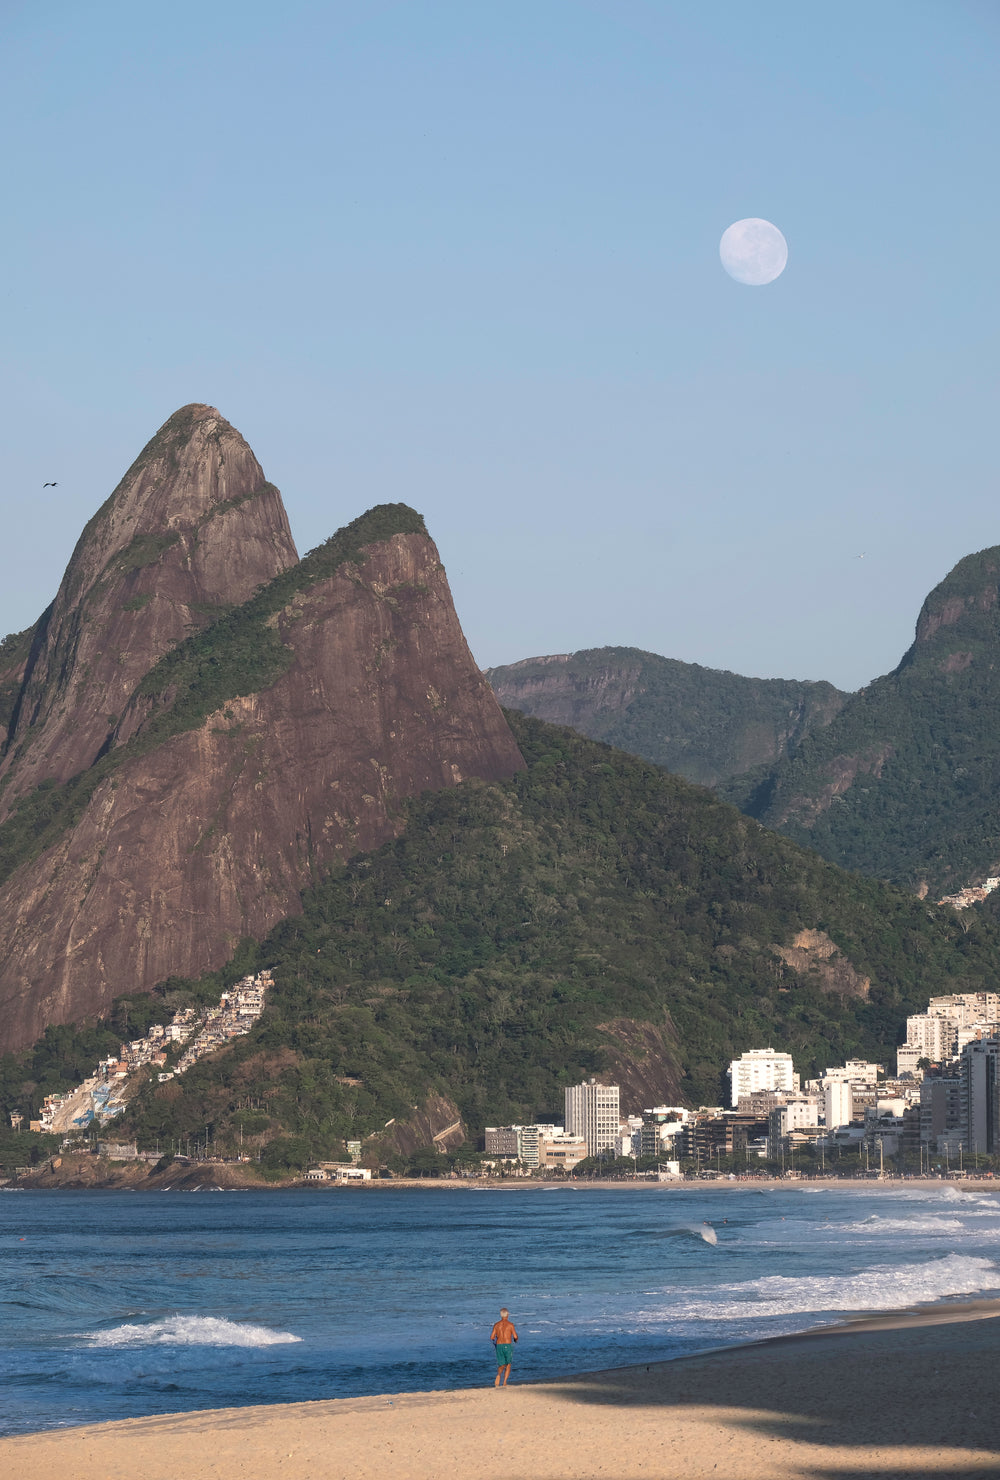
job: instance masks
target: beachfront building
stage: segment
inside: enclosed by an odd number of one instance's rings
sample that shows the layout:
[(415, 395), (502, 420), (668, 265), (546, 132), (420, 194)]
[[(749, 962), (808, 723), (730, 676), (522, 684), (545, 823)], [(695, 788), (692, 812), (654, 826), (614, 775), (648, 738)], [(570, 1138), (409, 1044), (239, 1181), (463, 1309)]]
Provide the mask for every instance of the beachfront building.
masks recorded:
[(949, 1144), (961, 1131), (961, 1083), (957, 1075), (924, 1078), (920, 1086), (920, 1142), (932, 1151), (943, 1151), (945, 1139)]
[(490, 1158), (513, 1161), (520, 1159), (518, 1133), (521, 1127), (512, 1125), (504, 1127), (486, 1126), (484, 1136), (484, 1152)]
[(685, 1123), (690, 1117), (689, 1112), (683, 1107), (664, 1106), (650, 1107), (644, 1111), (639, 1124), (638, 1135), (633, 1137), (632, 1143), (635, 1154), (645, 1157), (662, 1156), (677, 1157), (676, 1147), (681, 1144), (677, 1139), (683, 1131)]
[(541, 1142), (539, 1148), (539, 1166), (544, 1169), (557, 1169), (570, 1170), (590, 1154), (587, 1141), (583, 1136), (574, 1135), (564, 1131), (559, 1131)]
[(717, 1168), (722, 1157), (736, 1156), (749, 1161), (750, 1146), (754, 1146), (767, 1134), (768, 1118), (743, 1110), (727, 1111), (719, 1107), (711, 1107), (692, 1114), (684, 1122), (675, 1136), (670, 1154), (676, 1158), (683, 1158), (694, 1161), (700, 1169), (710, 1169), (714, 1160)]
[(536, 1169), (541, 1163), (541, 1150), (544, 1142), (562, 1133), (563, 1127), (548, 1123), (537, 1123), (529, 1125), (511, 1125), (503, 1127), (485, 1127), (484, 1149), (487, 1156), (496, 1160), (515, 1161)]
[(994, 1154), (1000, 1151), (1000, 1038), (973, 1041), (965, 1047), (960, 1057), (959, 1066), (961, 1126), (966, 1152)]
[(800, 1085), (799, 1075), (795, 1072), (791, 1055), (769, 1047), (745, 1051), (740, 1059), (732, 1061), (730, 1065), (731, 1091), (731, 1106), (737, 1108), (742, 1097), (748, 1097), (759, 1091), (778, 1090), (788, 1093), (798, 1092)]
[(619, 1085), (602, 1085), (593, 1078), (585, 1082), (564, 1090), (565, 1116), (565, 1130), (567, 1135), (582, 1137), (586, 1143), (588, 1156), (598, 1156), (613, 1149), (620, 1133)]

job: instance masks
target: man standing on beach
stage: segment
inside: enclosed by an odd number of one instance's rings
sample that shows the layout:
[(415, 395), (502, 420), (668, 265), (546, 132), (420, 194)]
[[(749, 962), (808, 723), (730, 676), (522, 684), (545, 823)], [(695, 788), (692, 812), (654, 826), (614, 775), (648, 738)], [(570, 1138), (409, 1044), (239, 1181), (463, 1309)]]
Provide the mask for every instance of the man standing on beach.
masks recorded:
[(512, 1343), (518, 1342), (518, 1335), (510, 1320), (507, 1308), (502, 1308), (500, 1314), (501, 1318), (492, 1328), (491, 1339), (495, 1347), (497, 1362), (497, 1371), (494, 1387), (506, 1386), (511, 1369)]

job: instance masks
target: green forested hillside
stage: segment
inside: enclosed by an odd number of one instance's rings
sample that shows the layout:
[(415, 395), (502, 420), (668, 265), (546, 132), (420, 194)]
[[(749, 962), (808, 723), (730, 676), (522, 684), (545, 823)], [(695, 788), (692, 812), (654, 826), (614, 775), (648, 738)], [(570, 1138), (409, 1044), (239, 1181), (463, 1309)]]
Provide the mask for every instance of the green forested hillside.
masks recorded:
[(928, 597), (918, 619), (916, 641), (897, 669), (851, 697), (831, 725), (806, 737), (793, 756), (730, 784), (724, 793), (751, 814), (846, 867), (872, 873), (912, 888), (926, 882), (934, 896), (1000, 871), (1000, 589), (1000, 547), (966, 557)]
[(700, 784), (714, 785), (764, 763), (772, 763), (799, 744), (803, 736), (829, 723), (848, 697), (827, 683), (752, 678), (674, 660), (633, 648), (609, 647), (525, 661), (485, 671), (503, 705), (548, 721), (569, 725), (587, 736), (627, 750)]
[[(264, 1016), (249, 1036), (166, 1085), (149, 1085), (124, 1126), (152, 1144), (210, 1129), (219, 1146), (234, 1146), (241, 1132), (266, 1142), (274, 1164), (343, 1151), (343, 1137), (375, 1132), (436, 1090), (455, 1099), (469, 1128), (560, 1110), (563, 1086), (605, 1065), (615, 1042), (601, 1025), (626, 1018), (660, 1029), (676, 1060), (679, 1092), (689, 1104), (719, 1102), (727, 1061), (747, 1047), (769, 1044), (790, 1050), (804, 1074), (853, 1054), (886, 1058), (908, 1013), (923, 1007), (929, 994), (992, 983), (1000, 958), (1000, 933), (992, 923), (930, 906), (875, 880), (845, 874), (699, 789), (642, 761), (534, 720), (511, 715), (529, 769), (501, 785), (469, 784), (410, 803), (408, 830), (395, 842), (340, 869), (307, 897), (304, 915), (284, 922), (260, 948), (247, 943), (229, 971), (196, 984), (202, 999), (256, 965), (273, 965), (276, 985)], [(869, 1001), (824, 990), (820, 974), (787, 966), (774, 952), (803, 929), (824, 930), (871, 986)], [(4, 1102), (20, 1102), (38, 1067), (56, 1083), (55, 1059), (75, 1052), (67, 1030), (52, 1030), (33, 1057), (3, 1062), (0, 1081)], [(167, 983), (160, 1014), (185, 999), (185, 984)]]

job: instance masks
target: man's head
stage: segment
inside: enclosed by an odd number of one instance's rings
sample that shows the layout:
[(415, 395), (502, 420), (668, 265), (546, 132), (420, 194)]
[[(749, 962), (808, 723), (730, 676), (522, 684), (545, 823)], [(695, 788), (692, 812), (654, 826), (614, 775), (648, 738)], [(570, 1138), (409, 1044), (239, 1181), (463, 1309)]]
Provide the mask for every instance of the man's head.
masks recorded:
[(507, 1318), (509, 1314), (508, 1308), (501, 1308), (500, 1314), (502, 1318)]

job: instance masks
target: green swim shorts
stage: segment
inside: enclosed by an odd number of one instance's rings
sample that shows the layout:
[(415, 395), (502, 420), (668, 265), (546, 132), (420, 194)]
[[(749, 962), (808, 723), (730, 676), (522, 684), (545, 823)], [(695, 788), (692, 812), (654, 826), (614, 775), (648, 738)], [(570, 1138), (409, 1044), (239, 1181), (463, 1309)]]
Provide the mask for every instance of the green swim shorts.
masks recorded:
[(511, 1344), (505, 1344), (497, 1343), (495, 1348), (496, 1352), (497, 1367), (503, 1367), (509, 1365), (512, 1359), (512, 1348)]

